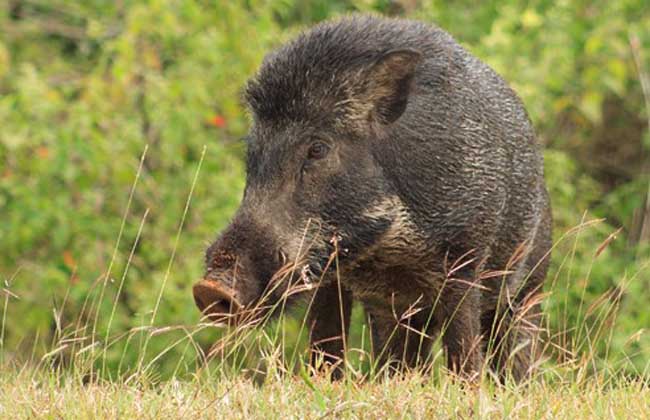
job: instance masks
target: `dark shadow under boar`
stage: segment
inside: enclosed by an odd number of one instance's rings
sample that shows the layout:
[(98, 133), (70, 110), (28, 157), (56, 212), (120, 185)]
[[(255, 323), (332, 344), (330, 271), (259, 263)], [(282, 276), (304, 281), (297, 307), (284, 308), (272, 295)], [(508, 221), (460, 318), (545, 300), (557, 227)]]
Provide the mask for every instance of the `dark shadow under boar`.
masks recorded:
[(198, 307), (214, 321), (232, 314), (239, 323), (259, 319), (281, 300), (312, 288), (309, 315), (313, 365), (332, 365), (342, 361), (353, 298), (362, 303), (368, 315), (377, 363), (402, 368), (425, 365), (433, 339), (441, 333), (449, 370), (465, 378), (476, 378), (486, 364), (504, 378), (511, 374), (516, 381), (528, 376), (535, 361), (540, 311), (540, 290), (546, 274), (550, 241), (550, 207), (543, 177), (543, 159), (529, 119), (519, 98), (493, 70), (463, 49), (445, 31), (419, 22), (359, 16), (318, 25), (267, 56), (245, 91), (254, 121), (248, 137), (246, 186), (241, 206), (227, 229), (207, 251), (205, 278), (193, 287)]

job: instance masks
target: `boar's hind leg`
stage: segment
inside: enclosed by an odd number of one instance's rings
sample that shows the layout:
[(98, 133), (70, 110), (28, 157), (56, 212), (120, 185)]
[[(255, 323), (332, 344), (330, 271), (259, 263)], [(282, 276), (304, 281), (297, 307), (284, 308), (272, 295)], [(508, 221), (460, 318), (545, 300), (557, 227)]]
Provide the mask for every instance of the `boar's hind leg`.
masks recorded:
[(492, 349), (488, 349), (490, 353), (490, 364), (492, 369), (498, 373), (501, 382), (505, 381), (507, 377), (511, 377), (515, 382), (519, 383), (531, 375), (533, 366), (538, 356), (538, 333), (541, 314), (540, 303), (533, 303), (531, 299), (526, 299), (515, 308), (503, 312), (500, 318), (495, 320), (496, 334), (493, 333)]
[[(518, 383), (530, 377), (539, 357), (540, 349), (539, 343), (541, 316), (541, 308), (539, 298), (549, 265), (549, 251), (552, 247), (551, 234), (551, 217), (550, 210), (547, 206), (544, 211), (529, 254), (518, 272), (519, 279), (510, 279), (508, 284), (511, 289), (509, 295), (502, 292), (496, 294), (494, 309), (487, 311), (482, 315), (483, 333), (489, 338), (487, 348), (492, 369), (498, 373), (502, 383), (508, 376)], [(512, 291), (513, 284), (518, 286)]]
[[(502, 382), (509, 376), (516, 382), (520, 382), (531, 376), (535, 364), (539, 357), (539, 341), (541, 317), (541, 305), (537, 298), (541, 292), (549, 264), (548, 251), (551, 247), (550, 233), (542, 231), (536, 239), (534, 246), (522, 270), (524, 283), (512, 294), (514, 297), (509, 304), (507, 297), (501, 297), (496, 311), (502, 316), (494, 317), (495, 311), (483, 315), (484, 334), (491, 338), (488, 348), (491, 360), (491, 368), (498, 373)], [(547, 225), (542, 229), (550, 229)]]
[(310, 365), (316, 369), (323, 368), (328, 369), (333, 368), (332, 379), (338, 379), (343, 375), (345, 344), (349, 328), (352, 303), (352, 296), (350, 291), (340, 288), (336, 283), (318, 287), (309, 312), (310, 336)]

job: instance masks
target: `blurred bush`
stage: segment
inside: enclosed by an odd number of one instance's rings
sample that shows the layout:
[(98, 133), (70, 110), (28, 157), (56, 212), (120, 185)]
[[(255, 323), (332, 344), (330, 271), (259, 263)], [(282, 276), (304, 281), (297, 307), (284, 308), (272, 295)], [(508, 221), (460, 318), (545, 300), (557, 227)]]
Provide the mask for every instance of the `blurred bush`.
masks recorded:
[[(557, 244), (549, 285), (553, 293), (546, 303), (550, 326), (567, 349), (593, 346), (603, 362), (625, 362), (628, 373), (644, 374), (650, 354), (650, 337), (639, 332), (650, 324), (650, 314), (642, 309), (650, 298), (649, 243), (650, 239), (648, 93), (644, 96), (641, 79), (650, 85), (650, 9), (645, 0), (599, 1), (453, 1), (326, 0), (230, 1), (170, 0), (120, 1), (6, 0), (0, 4), (0, 275), (6, 287), (20, 299), (9, 298), (3, 344), (5, 352), (45, 351), (48, 342), (63, 334), (107, 336), (116, 334), (138, 326), (192, 325), (198, 320), (189, 285), (202, 274), (203, 250), (237, 208), (244, 182), (242, 137), (249, 122), (240, 100), (240, 89), (266, 53), (305, 26), (341, 13), (360, 11), (406, 16), (437, 23), (502, 74), (523, 98), (546, 149), (546, 172), (554, 206), (556, 240), (584, 221), (600, 218), (606, 219)], [(106, 359), (111, 369), (136, 364), (142, 348), (141, 340), (126, 341), (110, 348)], [(163, 361), (176, 360), (185, 349), (179, 346), (161, 359), (163, 375), (172, 371)], [(151, 355), (169, 347), (169, 336), (150, 340)], [(60, 331), (69, 325), (87, 325), (85, 330)], [(615, 241), (607, 239), (619, 226), (623, 228)], [(204, 335), (198, 341), (207, 346), (210, 336)], [(183, 218), (191, 189), (191, 206)], [(153, 313), (161, 293), (160, 309)], [(141, 172), (137, 170), (146, 149)]]

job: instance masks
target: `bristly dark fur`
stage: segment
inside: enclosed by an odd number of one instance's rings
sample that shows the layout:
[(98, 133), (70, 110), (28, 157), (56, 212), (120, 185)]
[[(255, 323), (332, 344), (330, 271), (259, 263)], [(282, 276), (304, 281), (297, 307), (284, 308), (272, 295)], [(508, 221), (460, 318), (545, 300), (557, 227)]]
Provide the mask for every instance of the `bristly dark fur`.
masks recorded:
[[(247, 181), (242, 204), (232, 222), (208, 251), (206, 279), (227, 286), (208, 296), (194, 296), (204, 307), (209, 297), (228, 295), (243, 305), (255, 305), (284, 261), (300, 261), (298, 269), (323, 276), (309, 313), (312, 349), (323, 352), (328, 363), (343, 358), (352, 299), (361, 300), (370, 319), (374, 351), (380, 362), (412, 367), (421, 366), (436, 334), (441, 333), (450, 370), (474, 378), (483, 368), (485, 355), (501, 377), (511, 373), (517, 381), (529, 376), (535, 361), (541, 308), (538, 297), (546, 275), (551, 245), (551, 209), (544, 181), (542, 152), (522, 102), (502, 78), (437, 27), (409, 20), (355, 16), (317, 25), (266, 57), (257, 75), (248, 84), (245, 95), (254, 116), (247, 156)], [(336, 270), (325, 270), (334, 236), (338, 253)], [(318, 159), (312, 159), (314, 145), (328, 151)], [(271, 295), (271, 300), (281, 300), (287, 285)], [(198, 293), (212, 288), (204, 283)], [(421, 312), (410, 311), (416, 304)]]
[(358, 73), (390, 51), (411, 48), (416, 45), (420, 51), (433, 54), (443, 45), (453, 41), (446, 33), (419, 22), (400, 20), (379, 19), (367, 16), (358, 16), (318, 25), (266, 57), (256, 77), (250, 80), (245, 90), (245, 98), (257, 118), (266, 121), (316, 121), (323, 118), (342, 117), (347, 110), (345, 102), (354, 94), (354, 85), (363, 75)]

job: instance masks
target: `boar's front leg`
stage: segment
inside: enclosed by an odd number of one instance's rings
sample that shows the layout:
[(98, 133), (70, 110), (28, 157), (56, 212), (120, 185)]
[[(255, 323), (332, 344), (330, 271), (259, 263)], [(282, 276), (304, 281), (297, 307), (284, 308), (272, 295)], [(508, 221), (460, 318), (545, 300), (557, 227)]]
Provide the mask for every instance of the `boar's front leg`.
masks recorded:
[(392, 314), (385, 314), (380, 311), (370, 312), (368, 314), (372, 340), (372, 351), (377, 372), (387, 369), (389, 375), (399, 372), (403, 372), (407, 369), (426, 368), (429, 353), (431, 348), (432, 340), (429, 335), (429, 331), (423, 323), (405, 321), (403, 325), (398, 323)]
[[(480, 318), (480, 290), (473, 286), (473, 282), (466, 282), (462, 280), (449, 279), (443, 290), (441, 299), (443, 323), (442, 336), (442, 341), (447, 353), (447, 364), (450, 371), (464, 379), (472, 381), (479, 379), (483, 363)], [(462, 276), (466, 278), (472, 277)]]
[(338, 283), (334, 282), (330, 284), (322, 285), (317, 289), (309, 312), (310, 334), (310, 364), (315, 370), (332, 369), (332, 379), (340, 379), (343, 373), (346, 341), (350, 323), (350, 317), (352, 305), (352, 296), (351, 292), (343, 288)]

